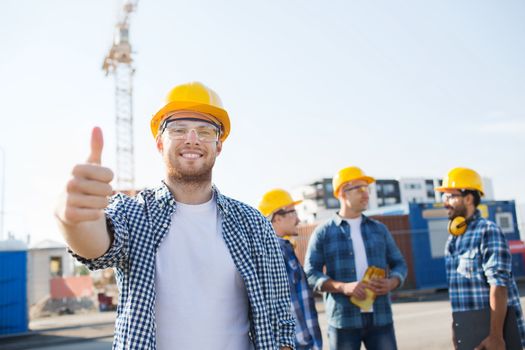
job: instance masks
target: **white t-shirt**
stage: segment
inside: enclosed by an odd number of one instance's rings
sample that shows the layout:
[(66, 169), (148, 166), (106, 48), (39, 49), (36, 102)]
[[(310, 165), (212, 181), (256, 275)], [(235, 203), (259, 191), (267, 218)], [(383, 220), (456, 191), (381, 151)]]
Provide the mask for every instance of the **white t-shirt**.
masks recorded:
[[(355, 261), (356, 275), (357, 281), (361, 281), (368, 267), (366, 251), (362, 235), (361, 228), (362, 217), (360, 215), (358, 218), (352, 219), (345, 219), (350, 226), (350, 234), (352, 242), (354, 259)], [(374, 310), (372, 309), (365, 312), (371, 312)]]
[(172, 217), (170, 229), (157, 251), (155, 283), (156, 301), (155, 305), (158, 349), (223, 349), (246, 350), (254, 348), (248, 335), (249, 329), (249, 304), (244, 283), (235, 266), (222, 236), (221, 221), (217, 211), (216, 199), (212, 198), (209, 202), (199, 205), (176, 204), (176, 210)]
[(350, 226), (350, 233), (352, 241), (354, 258), (355, 259), (356, 273), (357, 280), (361, 280), (365, 273), (368, 266), (366, 250), (362, 236), (361, 229), (362, 216), (357, 217), (359, 218), (351, 219), (345, 219)]

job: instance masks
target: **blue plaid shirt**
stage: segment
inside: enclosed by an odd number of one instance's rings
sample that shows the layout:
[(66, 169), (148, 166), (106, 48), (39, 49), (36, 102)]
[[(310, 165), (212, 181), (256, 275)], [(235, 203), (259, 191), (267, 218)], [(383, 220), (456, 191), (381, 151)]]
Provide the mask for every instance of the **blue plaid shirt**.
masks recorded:
[(447, 241), (445, 251), (445, 259), (447, 275), (449, 286), (449, 295), (453, 312), (476, 310), (490, 307), (490, 285), (507, 287), (508, 295), (508, 305), (514, 308), (517, 318), (523, 346), (525, 347), (525, 327), (519, 297), (518, 289), (512, 274), (512, 256), (506, 239), (504, 235), (496, 224), (481, 217), (479, 210), (477, 210), (465, 233), (460, 236), (450, 236)]
[(307, 283), (306, 277), (298, 259), (297, 258), (293, 247), (289, 241), (278, 237), (278, 239), (286, 264), (292, 304), (292, 310), (296, 320), (296, 343), (297, 349), (307, 349), (322, 350), (322, 339), (313, 293)]
[[(163, 239), (169, 230), (172, 215), (176, 210), (174, 198), (165, 184), (156, 189), (146, 189), (133, 198), (120, 194), (113, 196), (110, 204), (106, 210), (106, 215), (108, 226), (114, 237), (111, 247), (104, 255), (96, 259), (88, 260), (78, 256), (76, 258), (93, 270), (114, 267), (120, 292), (114, 338), (113, 349), (156, 349), (155, 298), (155, 263), (157, 250)], [(242, 203), (222, 195), (213, 187), (219, 213), (222, 217), (222, 234), (234, 263), (245, 283), (250, 306), (250, 336), (256, 349), (278, 349), (284, 346), (294, 347), (295, 323), (290, 311), (290, 302), (288, 282), (283, 258), (271, 224), (256, 210)]]
[[(357, 281), (354, 253), (350, 232), (350, 225), (338, 215), (335, 216), (316, 228), (310, 239), (305, 260), (305, 270), (309, 283), (317, 291), (327, 279), (331, 279), (343, 282), (353, 282)], [(389, 271), (389, 277), (397, 277), (403, 283), (407, 273), (407, 267), (404, 259), (390, 233), (384, 224), (362, 215), (361, 231), (365, 247), (368, 265), (382, 268)], [(350, 298), (341, 293), (324, 293), (328, 323), (335, 328), (363, 328), (361, 310), (350, 302)], [(389, 295), (377, 296), (373, 306), (374, 326), (381, 326), (393, 323), (391, 304)], [(323, 267), (327, 269), (323, 274)]]

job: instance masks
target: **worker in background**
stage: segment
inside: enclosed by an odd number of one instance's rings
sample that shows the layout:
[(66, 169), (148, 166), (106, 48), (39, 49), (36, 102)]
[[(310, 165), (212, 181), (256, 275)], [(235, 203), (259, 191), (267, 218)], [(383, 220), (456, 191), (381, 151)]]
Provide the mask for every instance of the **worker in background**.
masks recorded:
[[(389, 292), (401, 286), (407, 274), (407, 267), (404, 259), (386, 226), (362, 214), (368, 208), (369, 196), (369, 185), (375, 181), (372, 177), (366, 176), (360, 168), (352, 166), (340, 170), (333, 178), (333, 193), (340, 203), (340, 210), (330, 219), (316, 228), (310, 239), (305, 260), (305, 270), (309, 283), (316, 291), (325, 292), (324, 297), (328, 322), (328, 333), (330, 349), (359, 350), (363, 342), (367, 350), (384, 350), (397, 349)], [(364, 311), (350, 301), (351, 296), (357, 300), (364, 300), (367, 296), (367, 289), (374, 292), (376, 297), (371, 309)], [(389, 272), (388, 276), (371, 280), (367, 283), (362, 280), (369, 265)]]
[(265, 194), (259, 203), (258, 207), (262, 214), (271, 222), (277, 236), (285, 261), (290, 287), (290, 294), (292, 303), (291, 310), (296, 320), (296, 335), (295, 339), (296, 349), (301, 350), (322, 350), (322, 338), (319, 326), (314, 296), (312, 291), (308, 285), (307, 280), (301, 265), (294, 251), (294, 245), (291, 238), (298, 235), (297, 227), (299, 220), (295, 206), (302, 201), (293, 201), (291, 196), (287, 191), (280, 189), (273, 189)]
[(91, 153), (86, 163), (77, 164), (56, 209), (56, 217), (66, 240), (75, 257), (91, 269), (116, 268), (120, 291), (113, 348), (122, 349), (293, 349), (295, 341), (295, 323), (290, 311), (290, 299), (285, 266), (277, 239), (269, 222), (255, 209), (221, 194), (212, 183), (212, 168), (230, 131), (230, 119), (217, 94), (203, 84), (195, 82), (177, 86), (169, 92), (166, 102), (151, 119), (151, 131), (165, 168), (164, 181), (156, 188), (146, 189), (133, 198), (121, 194), (111, 195), (112, 171), (100, 165), (103, 143), (101, 129), (92, 130)]
[(477, 208), (484, 193), (482, 180), (479, 174), (472, 169), (457, 167), (449, 171), (445, 177), (442, 186), (435, 189), (441, 193), (444, 205), (448, 211), (450, 236), (447, 241), (445, 251), (445, 259), (450, 299), (453, 313), (458, 312), (486, 309), (490, 308), (490, 331), (476, 349), (506, 349), (503, 335), (503, 323), (507, 312), (515, 312), (523, 348), (525, 346), (525, 326), (521, 309), (518, 290), (512, 274), (512, 256), (505, 236), (496, 224), (482, 217), (480, 212)]

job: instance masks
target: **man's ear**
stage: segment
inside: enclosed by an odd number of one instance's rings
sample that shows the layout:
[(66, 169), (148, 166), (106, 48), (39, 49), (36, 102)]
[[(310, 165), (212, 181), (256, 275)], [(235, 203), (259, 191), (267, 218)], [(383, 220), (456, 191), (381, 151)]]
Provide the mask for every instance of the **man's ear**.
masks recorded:
[(222, 142), (220, 139), (218, 142), (217, 140), (216, 150), (217, 156), (221, 153), (222, 149)]
[(469, 193), (468, 195), (467, 193), (467, 195), (463, 197), (466, 203), (466, 204), (474, 206), (474, 197), (473, 195)]
[(156, 142), (157, 150), (160, 152), (158, 153), (162, 153), (163, 149), (163, 144), (161, 135), (158, 135), (156, 139)]

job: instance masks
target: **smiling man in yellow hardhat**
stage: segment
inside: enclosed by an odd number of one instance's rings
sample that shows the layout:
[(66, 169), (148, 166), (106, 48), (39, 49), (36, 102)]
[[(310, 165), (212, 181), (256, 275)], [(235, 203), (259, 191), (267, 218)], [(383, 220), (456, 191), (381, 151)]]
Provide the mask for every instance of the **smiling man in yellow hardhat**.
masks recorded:
[(194, 82), (175, 86), (168, 94), (166, 100), (150, 121), (151, 131), (165, 168), (164, 179), (159, 187), (146, 189), (133, 198), (120, 194), (111, 197), (112, 171), (100, 165), (103, 143), (101, 129), (95, 128), (92, 133), (91, 152), (87, 162), (76, 166), (56, 209), (56, 216), (67, 243), (77, 258), (91, 269), (116, 268), (120, 291), (113, 347), (126, 349), (291, 349), (294, 343), (295, 323), (290, 311), (290, 300), (286, 272), (278, 242), (268, 221), (255, 209), (221, 194), (212, 184), (212, 169), (230, 132), (230, 119), (218, 95), (202, 83)]
[[(505, 344), (503, 324), (507, 313), (514, 313), (521, 336), (521, 345), (517, 344), (518, 348), (525, 347), (525, 326), (517, 287), (512, 274), (512, 256), (505, 236), (496, 224), (482, 217), (480, 212), (477, 208), (484, 193), (483, 183), (480, 175), (471, 168), (457, 167), (450, 170), (443, 179), (443, 184), (435, 190), (442, 193), (442, 198), (449, 217), (449, 236), (445, 250), (445, 259), (449, 289), (449, 293), (454, 320), (463, 314), (484, 309), (489, 314), (490, 324), (488, 334), (484, 335), (476, 349), (504, 349), (516, 348), (509, 344)], [(461, 339), (462, 334), (454, 334), (454, 343)]]
[[(401, 285), (407, 275), (407, 265), (386, 225), (362, 215), (368, 207), (369, 197), (369, 185), (376, 180), (365, 174), (359, 167), (351, 166), (339, 170), (332, 180), (334, 197), (338, 198), (341, 206), (339, 212), (332, 218), (317, 227), (310, 238), (305, 260), (305, 270), (309, 282), (315, 291), (325, 292), (325, 302), (329, 328), (328, 335), (331, 350), (341, 349), (360, 350), (362, 342), (367, 349), (388, 350), (397, 349), (389, 292)], [(367, 295), (367, 288), (373, 291), (377, 297), (373, 303), (372, 308), (363, 310), (349, 300), (351, 299), (364, 300)], [(379, 270), (388, 271), (389, 275), (376, 278), (367, 283), (362, 280), (369, 266)]]
[(301, 265), (294, 251), (293, 245), (290, 241), (291, 237), (297, 236), (297, 226), (299, 222), (295, 206), (303, 201), (294, 201), (289, 193), (282, 189), (273, 189), (266, 192), (259, 203), (258, 207), (262, 214), (271, 222), (277, 236), (285, 260), (290, 288), (291, 302), (292, 300), (291, 310), (296, 319), (296, 334), (295, 341), (296, 349), (311, 350), (322, 350), (322, 338), (315, 306), (315, 301), (312, 290), (308, 285), (307, 280)]

